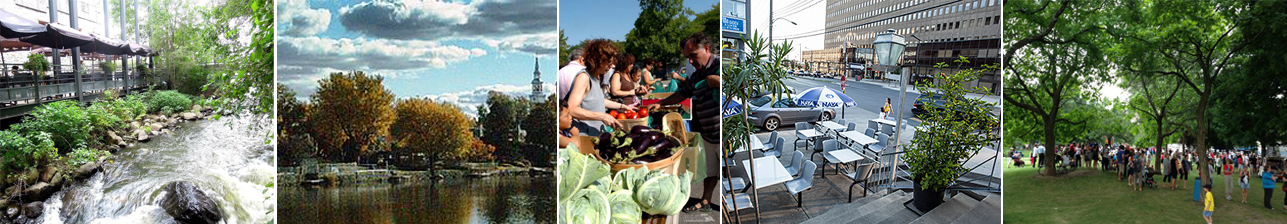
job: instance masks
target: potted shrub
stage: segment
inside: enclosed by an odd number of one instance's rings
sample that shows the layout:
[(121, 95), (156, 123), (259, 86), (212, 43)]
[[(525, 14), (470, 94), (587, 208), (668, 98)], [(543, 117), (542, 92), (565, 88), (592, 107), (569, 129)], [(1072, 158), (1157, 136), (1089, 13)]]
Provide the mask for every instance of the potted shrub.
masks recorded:
[[(914, 204), (919, 211), (928, 211), (942, 203), (944, 193), (955, 181), (961, 175), (970, 170), (962, 164), (985, 146), (999, 139), (998, 131), (994, 131), (999, 125), (999, 119), (991, 114), (995, 104), (978, 99), (966, 97), (966, 93), (988, 94), (986, 90), (978, 87), (968, 88), (961, 84), (975, 81), (980, 73), (992, 70), (996, 66), (986, 65), (984, 69), (972, 69), (962, 70), (954, 74), (939, 74), (936, 82), (917, 82), (916, 87), (923, 92), (933, 92), (941, 95), (942, 100), (934, 106), (928, 106), (928, 112), (918, 116), (924, 123), (916, 128), (916, 135), (905, 150), (904, 158), (909, 168), (914, 184)], [(955, 61), (961, 64), (969, 63), (965, 56)], [(946, 63), (939, 63), (936, 68), (948, 67)], [(921, 98), (928, 98), (934, 94), (923, 94)]]
[(36, 82), (40, 82), (45, 74), (45, 71), (50, 71), (50, 63), (46, 60), (44, 56), (40, 54), (29, 54), (27, 62), (23, 64), (25, 69), (32, 71), (34, 74)]
[(103, 70), (103, 71), (106, 76), (110, 76), (113, 72), (115, 72), (117, 65), (111, 62), (104, 62), (98, 64), (101, 70)]

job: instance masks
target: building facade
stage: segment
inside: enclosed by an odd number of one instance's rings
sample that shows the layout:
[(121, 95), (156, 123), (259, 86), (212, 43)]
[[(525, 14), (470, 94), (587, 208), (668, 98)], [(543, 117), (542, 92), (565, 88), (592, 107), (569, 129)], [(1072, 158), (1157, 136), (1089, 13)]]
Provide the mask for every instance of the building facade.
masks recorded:
[[(981, 68), (985, 65), (1000, 65), (999, 53), (1001, 46), (1001, 0), (827, 0), (824, 50), (804, 51), (802, 59), (814, 68), (853, 71), (859, 67), (846, 66), (854, 64), (876, 64), (871, 53), (872, 44), (877, 35), (891, 29), (906, 38), (907, 47), (900, 65), (911, 70), (911, 78), (933, 80), (933, 74), (952, 73), (965, 69)], [(993, 93), (999, 93), (1000, 76), (998, 71), (989, 71), (967, 86), (986, 88)], [(960, 56), (966, 56), (971, 63), (959, 64), (954, 62)], [(949, 63), (949, 68), (933, 68), (939, 62)]]
[(750, 2), (746, 0), (721, 0), (721, 37), (719, 42), (720, 46), (720, 54), (722, 62), (726, 65), (739, 61), (743, 58), (742, 52), (745, 47), (745, 39), (748, 34), (746, 30), (750, 27), (751, 19)]
[[(127, 24), (122, 28), (120, 15), (112, 16), (110, 10), (116, 10), (123, 6), (119, 3), (110, 5), (111, 1), (105, 0), (0, 0), (0, 9), (7, 11), (23, 18), (47, 22), (54, 21), (55, 23), (72, 27), (73, 11), (76, 17), (76, 29), (85, 33), (101, 36), (105, 36), (122, 41), (138, 43), (146, 43), (146, 36), (136, 35), (136, 29), (143, 24)], [(12, 59), (24, 58), (31, 52), (26, 49), (2, 49), (4, 57)], [(136, 7), (143, 12), (147, 12), (146, 3), (126, 0), (123, 7), (132, 8)], [(68, 56), (61, 56), (57, 62), (64, 66), (70, 66), (73, 62), (72, 57)], [(51, 3), (57, 7), (56, 19), (51, 20)], [(17, 65), (21, 60), (4, 62), (5, 67)], [(121, 38), (121, 29), (126, 30), (125, 39)], [(90, 66), (85, 69), (97, 69), (97, 66)], [(141, 15), (138, 19), (145, 19)], [(111, 17), (109, 22), (107, 17)], [(51, 58), (51, 63), (55, 61)]]

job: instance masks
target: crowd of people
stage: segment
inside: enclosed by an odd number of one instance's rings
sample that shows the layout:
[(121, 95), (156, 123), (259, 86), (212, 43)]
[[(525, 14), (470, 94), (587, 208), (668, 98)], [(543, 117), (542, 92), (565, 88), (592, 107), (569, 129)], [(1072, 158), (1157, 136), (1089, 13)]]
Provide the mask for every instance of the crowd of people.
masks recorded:
[[(583, 46), (573, 49), (569, 55), (569, 62), (558, 70), (560, 114), (560, 147), (575, 143), (577, 136), (598, 136), (613, 129), (624, 130), (629, 128), (610, 115), (610, 111), (634, 111), (642, 107), (655, 112), (665, 105), (675, 105), (691, 98), (692, 110), (689, 131), (701, 134), (701, 143), (706, 162), (706, 177), (703, 181), (703, 197), (701, 203), (688, 207), (685, 211), (710, 208), (716, 206), (710, 200), (719, 181), (718, 154), (720, 139), (720, 59), (712, 53), (714, 39), (705, 33), (697, 32), (677, 43), (686, 62), (694, 69), (690, 75), (687, 69), (666, 73), (662, 67), (661, 61), (647, 58), (639, 60), (633, 55), (617, 48), (609, 39), (595, 39), (586, 41)], [(671, 95), (652, 104), (643, 105), (641, 97), (658, 90), (674, 91)]]
[[(1030, 163), (1035, 165), (1039, 170), (1043, 168), (1038, 161), (1045, 161), (1045, 156), (1056, 156), (1055, 161), (1058, 167), (1067, 167), (1073, 170), (1083, 167), (1108, 172), (1116, 172), (1119, 181), (1126, 181), (1133, 191), (1142, 191), (1145, 186), (1155, 186), (1154, 176), (1159, 174), (1163, 176), (1161, 187), (1174, 190), (1178, 188), (1188, 190), (1184, 182), (1190, 181), (1191, 172), (1201, 168), (1195, 165), (1204, 156), (1208, 162), (1206, 166), (1211, 177), (1220, 179), (1223, 185), (1226, 200), (1233, 201), (1235, 191), (1241, 192), (1241, 202), (1246, 203), (1247, 195), (1252, 186), (1251, 180), (1259, 177), (1264, 193), (1264, 208), (1273, 209), (1272, 202), (1276, 183), (1287, 181), (1284, 175), (1287, 165), (1282, 159), (1271, 160), (1252, 151), (1212, 151), (1203, 156), (1187, 150), (1165, 149), (1159, 152), (1155, 147), (1137, 148), (1127, 144), (1109, 145), (1075, 143), (1049, 150), (1038, 144), (1022, 146), (1022, 149), (1032, 149), (1026, 158), (1021, 148), (1012, 148), (1009, 154), (1013, 166), (1022, 167)], [(1210, 223), (1214, 202), (1211, 183), (1205, 183), (1203, 187), (1204, 218)], [(1283, 209), (1287, 209), (1287, 184), (1280, 188), (1284, 192)], [(1154, 163), (1154, 154), (1158, 158), (1160, 163)]]

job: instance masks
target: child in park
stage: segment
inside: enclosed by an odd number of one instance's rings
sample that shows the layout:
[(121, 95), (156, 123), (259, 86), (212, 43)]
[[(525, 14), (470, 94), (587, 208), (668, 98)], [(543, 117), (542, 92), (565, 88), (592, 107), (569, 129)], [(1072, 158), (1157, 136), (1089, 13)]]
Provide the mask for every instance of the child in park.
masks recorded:
[(1203, 185), (1204, 199), (1204, 203), (1203, 216), (1207, 223), (1210, 224), (1212, 223), (1212, 217), (1214, 210), (1214, 201), (1212, 193), (1210, 192), (1212, 188), (1210, 184), (1205, 184), (1207, 185)]

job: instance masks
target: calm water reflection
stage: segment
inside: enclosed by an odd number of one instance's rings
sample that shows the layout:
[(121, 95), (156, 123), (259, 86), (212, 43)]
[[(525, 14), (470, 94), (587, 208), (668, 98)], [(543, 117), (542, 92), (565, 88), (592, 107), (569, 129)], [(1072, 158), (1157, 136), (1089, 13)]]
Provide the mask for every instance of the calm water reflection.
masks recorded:
[(317, 224), (322, 223), (554, 223), (556, 215), (556, 188), (553, 177), (525, 177), (495, 177), (471, 180), (459, 180), (436, 183), (409, 183), (371, 187), (310, 188), (292, 187), (279, 187), (279, 222), (286, 223)]

